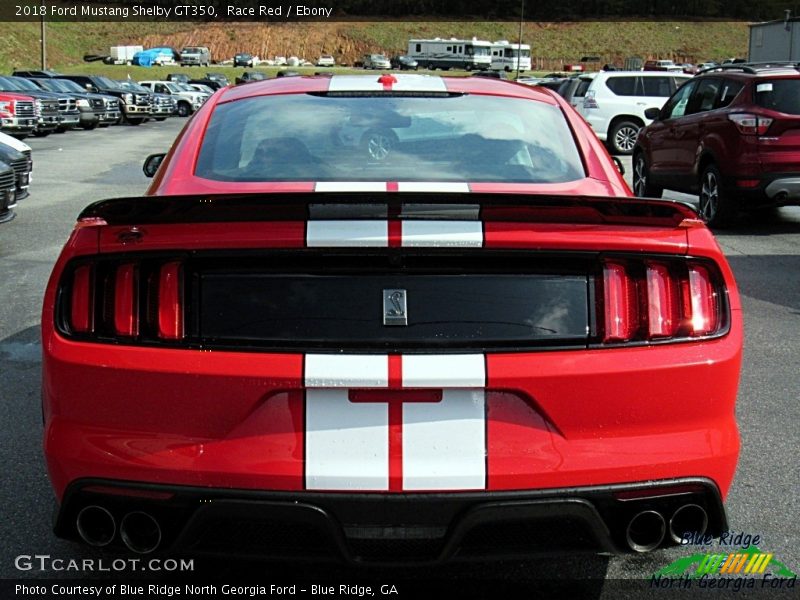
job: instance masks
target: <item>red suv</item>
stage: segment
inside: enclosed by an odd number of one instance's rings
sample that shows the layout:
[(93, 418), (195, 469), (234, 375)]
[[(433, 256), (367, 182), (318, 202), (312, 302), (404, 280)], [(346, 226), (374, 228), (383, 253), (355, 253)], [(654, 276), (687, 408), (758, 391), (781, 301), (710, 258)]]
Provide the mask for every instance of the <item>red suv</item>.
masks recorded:
[(655, 121), (641, 130), (633, 152), (633, 189), (637, 196), (660, 197), (664, 188), (684, 192), (699, 194), (699, 214), (709, 225), (724, 225), (731, 222), (740, 210), (800, 203), (800, 72), (796, 63), (762, 64), (731, 64), (705, 70), (677, 90), (661, 110), (651, 109), (644, 114)]

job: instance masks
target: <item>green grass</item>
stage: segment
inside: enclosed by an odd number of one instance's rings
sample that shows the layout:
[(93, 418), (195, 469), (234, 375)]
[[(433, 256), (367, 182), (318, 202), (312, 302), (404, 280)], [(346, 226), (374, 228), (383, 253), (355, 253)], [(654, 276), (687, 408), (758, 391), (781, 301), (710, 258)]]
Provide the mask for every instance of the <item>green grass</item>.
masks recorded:
[[(405, 22), (318, 22), (273, 24), (247, 23), (203, 24), (158, 22), (152, 23), (47, 23), (48, 66), (62, 70), (112, 74), (103, 70), (107, 66), (83, 63), (83, 54), (107, 54), (111, 45), (141, 44), (147, 47), (162, 45), (181, 47), (185, 44), (208, 44), (215, 59), (228, 58), (238, 51), (250, 51), (264, 58), (276, 55), (296, 55), (313, 61), (323, 51), (332, 53), (338, 61), (351, 64), (365, 53), (379, 51), (389, 54), (405, 52), (409, 37), (423, 37), (501, 39), (516, 40), (518, 35), (518, 24), (510, 22), (482, 22), (409, 21)], [(664, 58), (693, 62), (746, 55), (749, 29), (744, 22), (644, 22), (524, 23), (523, 40), (531, 45), (535, 68), (554, 70), (564, 63), (577, 62), (583, 55), (598, 55), (603, 62), (620, 63), (627, 57)], [(0, 71), (8, 72), (11, 68), (38, 68), (40, 59), (39, 24), (0, 22)], [(130, 72), (133, 78), (156, 78), (154, 69)]]

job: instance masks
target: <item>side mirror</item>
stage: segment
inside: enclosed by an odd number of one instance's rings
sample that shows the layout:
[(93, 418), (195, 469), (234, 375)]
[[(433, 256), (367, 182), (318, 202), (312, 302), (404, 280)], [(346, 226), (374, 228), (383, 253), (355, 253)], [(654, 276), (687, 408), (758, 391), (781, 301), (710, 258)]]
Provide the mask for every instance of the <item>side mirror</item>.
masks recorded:
[(165, 153), (156, 153), (148, 156), (145, 160), (143, 166), (143, 171), (146, 177), (151, 178), (155, 175), (159, 167), (166, 155)]
[(621, 175), (625, 175), (625, 169), (621, 160), (616, 156), (612, 156), (612, 160), (613, 160), (617, 168), (617, 169)]
[(658, 108), (652, 107), (645, 110), (644, 114), (647, 119), (655, 121), (659, 119), (661, 110)]

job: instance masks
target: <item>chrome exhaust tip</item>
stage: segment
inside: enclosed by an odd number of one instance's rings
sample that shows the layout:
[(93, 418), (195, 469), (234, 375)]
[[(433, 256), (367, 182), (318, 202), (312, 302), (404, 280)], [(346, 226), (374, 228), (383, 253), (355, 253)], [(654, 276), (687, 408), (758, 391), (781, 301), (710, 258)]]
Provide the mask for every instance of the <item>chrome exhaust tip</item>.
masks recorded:
[(146, 554), (152, 552), (160, 545), (162, 537), (161, 529), (159, 524), (154, 517), (147, 513), (139, 511), (134, 511), (126, 514), (123, 518), (120, 525), (120, 535), (123, 542), (128, 549), (139, 554)]
[(678, 544), (680, 544), (684, 535), (688, 533), (700, 535), (704, 534), (708, 525), (708, 516), (706, 510), (697, 504), (687, 504), (678, 508), (673, 514), (669, 522), (669, 532), (671, 540)]
[(87, 544), (98, 547), (102, 547), (107, 545), (113, 540), (116, 533), (116, 523), (112, 514), (106, 509), (100, 506), (94, 505), (88, 505), (79, 511), (76, 521), (77, 530), (80, 536)]
[(653, 510), (647, 510), (639, 513), (634, 516), (629, 523), (626, 530), (626, 540), (630, 548), (637, 552), (648, 552), (653, 550), (659, 546), (665, 537), (666, 529), (666, 524), (664, 518), (660, 513)]

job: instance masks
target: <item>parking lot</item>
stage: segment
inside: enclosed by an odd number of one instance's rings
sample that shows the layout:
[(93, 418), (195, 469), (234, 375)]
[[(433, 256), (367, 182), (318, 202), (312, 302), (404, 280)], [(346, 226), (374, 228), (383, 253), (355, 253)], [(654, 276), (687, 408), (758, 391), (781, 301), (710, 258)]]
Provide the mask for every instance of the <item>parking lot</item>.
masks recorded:
[[(140, 166), (149, 153), (166, 151), (185, 121), (174, 117), (162, 123), (149, 122), (137, 127), (115, 127), (91, 132), (79, 131), (26, 141), (33, 147), (34, 167), (31, 197), (18, 203), (16, 220), (0, 227), (0, 368), (0, 413), (3, 421), (2, 458), (7, 470), (2, 482), (3, 524), (0, 533), (0, 576), (5, 578), (70, 576), (83, 578), (84, 574), (16, 570), (13, 559), (21, 554), (47, 554), (65, 559), (98, 556), (92, 550), (54, 538), (50, 528), (53, 502), (41, 452), (39, 315), (42, 297), (49, 273), (79, 211), (89, 202), (110, 197), (142, 194), (148, 183)], [(718, 240), (730, 262), (740, 287), (745, 321), (745, 351), (738, 407), (742, 444), (739, 467), (727, 506), (731, 529), (761, 536), (761, 546), (796, 572), (800, 567), (799, 537), (800, 488), (797, 476), (797, 450), (800, 438), (796, 424), (800, 382), (797, 372), (800, 334), (800, 208), (784, 208), (771, 215), (742, 222), (737, 228), (718, 232)], [(435, 579), (454, 592), (485, 587), (527, 585), (542, 577), (587, 582), (587, 597), (620, 597), (603, 581), (645, 578), (687, 552), (678, 548), (633, 557), (549, 558), (530, 562), (428, 570), (380, 571), (379, 577)], [(310, 572), (299, 567), (258, 566), (201, 559), (196, 561), (195, 574), (258, 574), (269, 584), (310, 577)], [(373, 573), (319, 567), (319, 576), (330, 581), (377, 576)], [(696, 198), (666, 192), (665, 196), (693, 202)], [(630, 158), (624, 158), (628, 181), (632, 172)], [(687, 411), (703, 411), (703, 406), (686, 406)]]

